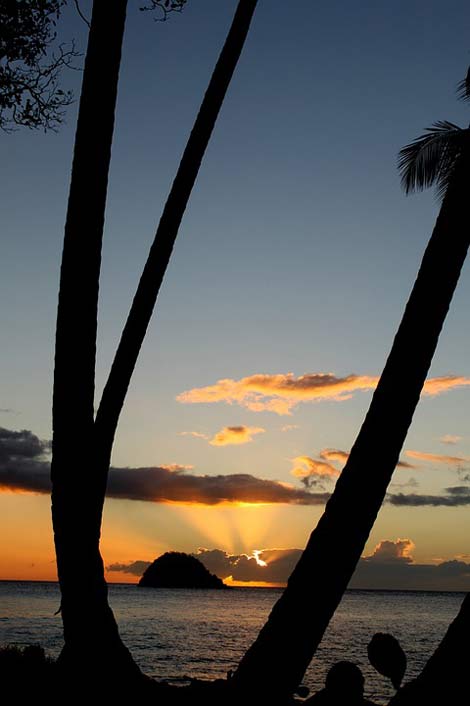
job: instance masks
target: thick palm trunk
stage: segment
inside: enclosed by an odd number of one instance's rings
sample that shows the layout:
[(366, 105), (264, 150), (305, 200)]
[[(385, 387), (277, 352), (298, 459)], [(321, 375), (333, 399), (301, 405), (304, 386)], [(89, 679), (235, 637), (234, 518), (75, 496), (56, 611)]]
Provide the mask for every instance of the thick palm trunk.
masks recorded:
[(438, 647), (427, 663), (419, 676), (400, 690), (391, 700), (389, 706), (416, 706), (422, 704), (429, 706), (442, 706), (443, 704), (462, 705), (469, 702), (468, 669), (470, 658), (469, 637), (470, 627), (470, 594), (467, 594), (457, 616), (448, 629), (446, 634)]
[(94, 426), (94, 384), (98, 294), (102, 238), (118, 79), (127, 0), (114, 0), (112, 10), (106, 0), (94, 0), (78, 118), (61, 271), (56, 337), (53, 403), (52, 513), (59, 581), (62, 597), (61, 608), (64, 627), (65, 646), (61, 661), (78, 662), (82, 658), (89, 661), (92, 654), (98, 654), (103, 645), (117, 645), (118, 652), (124, 652), (113, 616), (107, 602), (107, 590), (99, 548), (100, 528), (90, 488), (95, 453)]
[(101, 474), (97, 481), (100, 485), (98, 498), (102, 509), (113, 442), (120, 414), (143, 340), (145, 336), (185, 210), (217, 118), (244, 45), (256, 5), (258, 0), (240, 0), (230, 30), (214, 70), (182, 158), (159, 223), (120, 341), (96, 417), (95, 432), (100, 444), (102, 459), (100, 464)]
[(235, 688), (252, 692), (255, 684), (274, 703), (292, 692), (301, 680), (313, 656), (350, 580), (382, 503), (415, 410), (466, 255), (470, 238), (466, 176), (469, 172), (468, 163), (461, 162), (445, 198), (391, 351), (365, 420), (343, 471), (322, 516), (290, 578), (286, 589), (277, 603), (257, 639), (244, 656), (234, 676), (233, 683)]

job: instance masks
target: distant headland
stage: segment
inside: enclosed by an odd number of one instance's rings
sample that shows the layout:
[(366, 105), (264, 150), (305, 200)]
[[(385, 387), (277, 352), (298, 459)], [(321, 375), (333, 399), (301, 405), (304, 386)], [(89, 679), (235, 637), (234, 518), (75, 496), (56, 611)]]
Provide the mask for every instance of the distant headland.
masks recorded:
[(152, 563), (145, 571), (140, 580), (138, 585), (143, 587), (164, 588), (188, 588), (211, 589), (229, 589), (220, 578), (210, 573), (204, 565), (195, 557), (185, 553), (172, 551), (165, 553), (156, 559)]

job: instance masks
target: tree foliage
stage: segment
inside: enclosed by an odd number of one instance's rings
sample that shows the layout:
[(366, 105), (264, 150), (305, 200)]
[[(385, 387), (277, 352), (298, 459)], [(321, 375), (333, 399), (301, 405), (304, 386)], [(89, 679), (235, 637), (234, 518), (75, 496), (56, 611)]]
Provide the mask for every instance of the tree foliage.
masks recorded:
[(65, 109), (73, 100), (72, 92), (61, 88), (59, 82), (60, 75), (63, 68), (72, 66), (73, 59), (78, 55), (73, 45), (69, 48), (59, 44), (51, 53), (50, 49), (56, 38), (56, 23), (66, 0), (0, 0), (0, 129), (9, 132), (20, 126), (36, 129), (55, 130), (63, 122)]
[[(436, 194), (439, 200), (443, 199), (453, 176), (458, 162), (464, 153), (468, 153), (470, 142), (470, 128), (461, 128), (457, 125), (446, 120), (436, 122), (421, 135), (399, 151), (398, 166), (401, 176), (402, 186), (407, 194), (427, 188), (434, 185), (436, 189)], [(470, 101), (470, 67), (465, 78), (458, 83), (457, 90), (457, 96), (464, 101)]]

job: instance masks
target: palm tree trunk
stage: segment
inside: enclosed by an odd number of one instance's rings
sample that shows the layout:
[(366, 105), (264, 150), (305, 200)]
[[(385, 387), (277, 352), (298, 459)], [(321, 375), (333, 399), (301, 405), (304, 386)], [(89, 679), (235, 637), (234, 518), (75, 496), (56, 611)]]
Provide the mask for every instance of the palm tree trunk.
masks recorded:
[[(96, 657), (97, 669), (102, 673), (105, 659), (110, 670), (136, 673), (136, 668), (119, 637), (117, 626), (107, 600), (107, 589), (99, 546), (101, 520), (114, 435), (129, 383), (186, 206), (217, 117), (246, 38), (257, 0), (240, 0), (230, 31), (216, 66), (166, 204), (118, 349), (96, 418), (93, 424), (93, 405), (97, 302), (102, 230), (120, 52), (117, 48), (117, 31), (110, 26), (109, 17), (117, 24), (121, 12), (123, 30), (126, 2), (119, 1), (107, 19), (103, 13), (105, 3), (95, 0), (77, 132), (71, 191), (67, 221), (59, 300), (54, 389), (53, 520), (62, 596), (62, 610), (66, 643), (61, 660), (79, 664), (81, 654), (86, 654), (87, 667)], [(89, 469), (85, 482), (78, 481), (83, 477), (83, 462), (73, 453), (78, 433), (89, 445), (86, 456)], [(109, 39), (116, 39), (114, 64), (110, 55)], [(114, 98), (102, 92), (103, 86), (112, 87), (114, 79)], [(83, 302), (83, 278), (86, 271), (87, 300)], [(97, 202), (86, 210), (82, 206), (90, 200)], [(100, 165), (90, 162), (94, 152)], [(86, 148), (91, 139), (93, 148), (88, 154)], [(107, 42), (98, 38), (105, 30)]]
[(59, 580), (62, 598), (61, 607), (64, 629), (65, 646), (61, 658), (62, 663), (79, 662), (82, 658), (88, 662), (102, 650), (98, 665), (113, 644), (123, 653), (115, 621), (107, 602), (107, 590), (99, 547), (100, 526), (97, 522), (89, 487), (90, 461), (94, 454), (94, 380), (99, 278), (106, 198), (122, 42), (125, 23), (127, 0), (114, 0), (112, 10), (105, 0), (94, 1), (81, 93), (65, 231), (60, 283), (56, 335), (53, 404), (52, 514)]
[(470, 630), (470, 594), (467, 594), (457, 616), (448, 629), (442, 641), (417, 678), (400, 689), (390, 702), (388, 706), (415, 706), (422, 703), (428, 706), (442, 706), (442, 704), (463, 704), (468, 702), (468, 668), (470, 657), (469, 642), (468, 637)]
[(243, 657), (233, 679), (234, 688), (253, 692), (255, 687), (275, 704), (293, 692), (301, 680), (314, 654), (351, 578), (384, 498), (417, 404), (460, 273), (470, 241), (470, 230), (468, 220), (468, 189), (466, 185), (469, 169), (468, 161), (461, 162), (446, 195), (391, 351), (364, 422), (348, 460), (322, 516), (289, 580), (286, 588), (256, 640)]
[(240, 0), (230, 30), (216, 65), (192, 130), (166, 203), (128, 316), (96, 416), (95, 434), (99, 444), (101, 458), (96, 479), (101, 486), (95, 495), (102, 510), (113, 442), (119, 418), (128, 388), (173, 248), (182, 219), (203, 158), (234, 71), (239, 60), (258, 0)]

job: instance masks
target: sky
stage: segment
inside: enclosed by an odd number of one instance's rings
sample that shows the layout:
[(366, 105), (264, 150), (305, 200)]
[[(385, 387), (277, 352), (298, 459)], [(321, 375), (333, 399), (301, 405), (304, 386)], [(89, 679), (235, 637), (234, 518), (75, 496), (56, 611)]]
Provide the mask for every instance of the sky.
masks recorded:
[[(396, 166), (398, 150), (438, 119), (468, 125), (468, 107), (456, 100), (455, 89), (470, 64), (470, 8), (464, 0), (434, 1), (296, 3), (294, 11), (280, 0), (259, 0), (252, 26), (190, 200), (125, 405), (115, 442), (101, 547), (109, 581), (136, 581), (143, 565), (167, 550), (194, 552), (229, 582), (283, 583), (320, 516), (359, 429), (385, 361), (439, 209), (434, 193), (404, 196)], [(0, 533), (0, 579), (56, 579), (48, 490), (54, 333), (62, 240), (77, 108), (73, 104), (58, 134), (22, 130), (0, 136), (0, 198), (2, 254), (0, 261), (0, 330), (2, 334), (2, 367), (0, 379)], [(97, 368), (97, 404), (169, 188), (237, 3), (230, 0), (189, 0), (184, 11), (161, 24), (130, 1), (123, 54), (106, 219), (101, 282)], [(469, 268), (466, 264), (388, 496), (370, 536), (353, 584), (362, 587), (470, 589), (470, 357)], [(70, 3), (58, 25), (60, 42), (72, 40), (84, 52), (87, 28)], [(90, 449), (78, 429), (75, 453), (84, 460), (79, 484), (86, 483)], [(81, 72), (69, 72), (62, 81), (79, 95)], [(80, 4), (89, 17), (91, 2)]]

